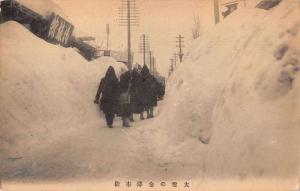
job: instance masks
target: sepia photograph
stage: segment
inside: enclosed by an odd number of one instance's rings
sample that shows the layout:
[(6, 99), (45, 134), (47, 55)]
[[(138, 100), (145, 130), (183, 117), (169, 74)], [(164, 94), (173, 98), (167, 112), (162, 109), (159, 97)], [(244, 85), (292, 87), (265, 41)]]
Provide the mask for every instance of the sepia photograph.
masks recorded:
[(0, 0), (0, 191), (300, 191), (300, 0)]

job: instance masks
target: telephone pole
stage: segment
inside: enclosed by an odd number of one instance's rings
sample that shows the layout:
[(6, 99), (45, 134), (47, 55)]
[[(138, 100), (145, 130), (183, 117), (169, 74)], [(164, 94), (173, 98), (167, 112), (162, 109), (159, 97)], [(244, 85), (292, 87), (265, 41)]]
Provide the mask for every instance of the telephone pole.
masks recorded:
[(173, 67), (174, 60), (172, 57), (170, 60), (171, 62), (168, 76), (170, 77), (174, 70), (174, 65)]
[(153, 73), (157, 73), (156, 65), (156, 61), (154, 56), (152, 56), (152, 63), (153, 69)]
[(143, 60), (145, 66), (146, 64), (146, 53), (150, 52), (149, 51), (149, 45), (148, 38), (144, 33), (141, 37), (140, 42), (140, 53), (144, 54), (143, 55)]
[(132, 68), (132, 62), (131, 43), (131, 27), (136, 26), (138, 26), (139, 17), (138, 14), (138, 9), (135, 0), (121, 0), (121, 6), (119, 10), (119, 22), (120, 26), (124, 26), (127, 27), (127, 31), (128, 51), (128, 67), (130, 71)]
[(214, 10), (215, 24), (218, 24), (220, 22), (219, 9), (219, 0), (214, 0)]
[(108, 52), (109, 48), (109, 38), (110, 30), (109, 25), (108, 23), (106, 27), (107, 39), (107, 47), (106, 49)]
[(176, 36), (177, 40), (176, 42), (179, 44), (175, 46), (179, 48), (179, 53), (178, 54), (180, 63), (181, 63), (183, 59), (183, 54), (184, 56), (183, 51), (184, 50), (182, 50), (184, 46), (183, 43), (184, 43), (183, 39), (185, 38), (181, 35), (180, 34), (177, 38)]
[(153, 70), (152, 63), (152, 51), (149, 51), (149, 64), (150, 72), (151, 74)]
[(174, 61), (175, 69), (177, 66), (177, 55), (178, 54), (174, 53)]

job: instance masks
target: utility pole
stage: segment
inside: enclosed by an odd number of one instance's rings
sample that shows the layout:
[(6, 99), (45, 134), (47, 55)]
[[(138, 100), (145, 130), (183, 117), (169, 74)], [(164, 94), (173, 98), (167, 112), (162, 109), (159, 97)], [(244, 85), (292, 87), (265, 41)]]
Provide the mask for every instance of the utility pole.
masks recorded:
[(153, 69), (153, 73), (157, 73), (156, 65), (156, 61), (154, 56), (152, 56), (152, 63)]
[(174, 65), (173, 67), (174, 60), (172, 57), (170, 60), (171, 62), (168, 76), (170, 77), (174, 70)]
[(148, 38), (144, 33), (141, 37), (140, 42), (140, 53), (144, 54), (143, 55), (143, 60), (145, 66), (146, 64), (146, 53), (150, 52), (149, 51), (149, 45)]
[(110, 31), (109, 24), (106, 25), (107, 41), (107, 47), (106, 49), (108, 52), (109, 48), (109, 37)]
[(175, 69), (177, 66), (177, 55), (178, 54), (174, 53), (174, 61)]
[(152, 62), (152, 51), (149, 51), (149, 61), (150, 73), (154, 72), (153, 71)]
[(146, 37), (144, 33), (143, 36), (143, 53), (144, 61), (144, 65), (146, 65)]
[(220, 22), (219, 9), (219, 0), (214, 0), (214, 10), (215, 24), (218, 24)]
[(127, 27), (127, 31), (128, 51), (128, 67), (130, 71), (132, 68), (132, 62), (131, 43), (131, 27), (136, 26), (138, 26), (139, 17), (138, 16), (138, 9), (136, 5), (136, 1), (134, 0), (121, 0), (121, 7), (119, 10), (119, 22), (120, 26), (124, 26)]
[(179, 44), (175, 47), (178, 47), (179, 49), (179, 53), (178, 54), (180, 63), (181, 63), (183, 59), (183, 54), (184, 56), (183, 51), (184, 50), (182, 50), (184, 46), (183, 43), (185, 42), (183, 41), (184, 37), (180, 35), (177, 37), (176, 36), (177, 40), (176, 42)]

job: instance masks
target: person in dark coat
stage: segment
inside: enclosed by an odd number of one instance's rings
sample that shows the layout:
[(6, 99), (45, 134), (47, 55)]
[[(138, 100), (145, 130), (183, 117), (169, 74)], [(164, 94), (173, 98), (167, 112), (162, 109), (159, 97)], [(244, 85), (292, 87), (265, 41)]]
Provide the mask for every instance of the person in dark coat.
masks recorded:
[(119, 82), (117, 78), (114, 70), (112, 66), (111, 65), (108, 69), (104, 78), (102, 78), (98, 88), (97, 94), (96, 94), (94, 102), (95, 104), (99, 104), (99, 100), (101, 93), (102, 95), (100, 101), (100, 109), (104, 112), (106, 120), (108, 127), (112, 128), (113, 122), (114, 117), (117, 112), (119, 95), (120, 93), (119, 86)]
[(130, 117), (132, 112), (131, 109), (131, 87), (131, 73), (128, 71), (124, 72), (126, 73), (121, 74), (120, 79), (120, 95), (119, 99), (120, 109), (120, 114), (122, 118), (124, 128), (125, 127), (130, 127)]
[(144, 109), (147, 113), (147, 118), (150, 118), (154, 117), (153, 113), (153, 109), (156, 105), (157, 107), (157, 83), (155, 78), (151, 75), (147, 66), (145, 65), (144, 65), (141, 72), (141, 76), (143, 85), (143, 103)]
[[(138, 72), (138, 68), (134, 68), (132, 72), (132, 78), (131, 82), (132, 84), (131, 88), (132, 104), (131, 102), (132, 113), (135, 113), (140, 114), (140, 119), (142, 120), (144, 119), (143, 114), (144, 109), (143, 106), (143, 99), (142, 101), (143, 95), (143, 85), (141, 76), (139, 70)], [(132, 120), (133, 122), (133, 118), (132, 116)]]

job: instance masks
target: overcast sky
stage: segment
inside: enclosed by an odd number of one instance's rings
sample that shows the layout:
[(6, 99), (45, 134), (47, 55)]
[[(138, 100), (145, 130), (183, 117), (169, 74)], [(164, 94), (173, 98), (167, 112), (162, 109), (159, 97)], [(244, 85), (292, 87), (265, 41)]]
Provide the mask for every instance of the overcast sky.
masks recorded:
[[(134, 54), (135, 62), (142, 63), (142, 56), (138, 51), (140, 35), (144, 33), (148, 35), (151, 49), (153, 51), (157, 61), (157, 69), (166, 76), (170, 63), (170, 59), (176, 51), (175, 37), (179, 34), (185, 35), (186, 45), (191, 39), (192, 35), (191, 31), (193, 24), (193, 19), (194, 15), (199, 15), (200, 17), (202, 27), (205, 28), (210, 25), (213, 25), (213, 0), (136, 0), (140, 11), (140, 22), (139, 26), (133, 28), (132, 43)], [(106, 35), (106, 24), (109, 23), (111, 28), (111, 41), (110, 45), (112, 50), (125, 50), (127, 47), (127, 39), (126, 28), (118, 26), (118, 10), (122, 0), (52, 0), (60, 6), (76, 27), (87, 33), (89, 35), (95, 36), (99, 42), (104, 41), (105, 43)]]

